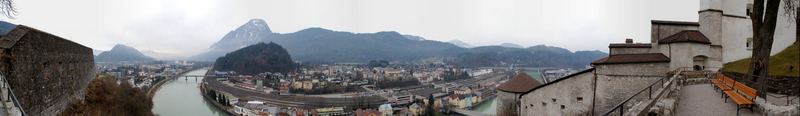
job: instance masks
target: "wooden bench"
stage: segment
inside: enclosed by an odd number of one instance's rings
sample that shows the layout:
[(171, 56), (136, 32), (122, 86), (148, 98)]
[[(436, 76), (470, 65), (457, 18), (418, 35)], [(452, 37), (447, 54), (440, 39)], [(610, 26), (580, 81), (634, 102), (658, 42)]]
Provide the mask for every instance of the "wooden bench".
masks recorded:
[[(741, 83), (734, 81), (730, 84), (733, 84), (733, 90), (725, 91), (724, 92), (728, 97), (729, 98), (737, 104), (737, 115), (738, 115), (740, 109), (746, 108), (750, 110), (753, 112), (754, 101), (757, 97), (757, 92), (756, 90)], [(727, 99), (725, 99), (725, 102), (727, 102)], [(723, 77), (723, 79), (728, 77)]]
[(729, 91), (734, 89), (732, 88), (731, 87), (732, 83), (734, 82), (736, 82), (731, 79), (719, 73), (716, 73), (715, 77), (717, 78), (711, 80), (712, 83), (715, 88), (715, 89), (723, 91), (722, 93), (721, 91), (720, 94), (720, 96), (724, 98), (724, 91)]

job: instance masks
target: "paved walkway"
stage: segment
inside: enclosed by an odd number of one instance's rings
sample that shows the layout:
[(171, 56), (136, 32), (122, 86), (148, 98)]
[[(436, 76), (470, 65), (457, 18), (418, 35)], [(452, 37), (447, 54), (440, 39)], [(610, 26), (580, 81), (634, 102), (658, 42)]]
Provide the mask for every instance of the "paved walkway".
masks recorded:
[[(737, 111), (737, 107), (733, 102), (729, 100), (725, 103), (721, 93), (715, 90), (714, 89), (711, 84), (698, 84), (694, 85), (683, 86), (680, 94), (680, 98), (676, 111), (676, 116), (735, 116)], [(739, 116), (760, 116), (760, 114), (754, 113), (747, 109), (743, 109), (739, 111)]]

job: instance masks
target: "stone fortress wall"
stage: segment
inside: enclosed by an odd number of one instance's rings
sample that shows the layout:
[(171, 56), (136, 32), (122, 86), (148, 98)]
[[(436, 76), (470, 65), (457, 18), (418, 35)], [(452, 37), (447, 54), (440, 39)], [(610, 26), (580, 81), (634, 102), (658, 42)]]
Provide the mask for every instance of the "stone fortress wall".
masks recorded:
[(55, 115), (68, 106), (72, 100), (79, 99), (83, 99), (84, 92), (89, 83), (95, 76), (95, 67), (92, 49), (79, 44), (36, 29), (21, 25), (18, 25), (6, 35), (0, 37), (0, 73), (7, 78), (23, 110), (29, 115), (37, 116), (42, 115)]

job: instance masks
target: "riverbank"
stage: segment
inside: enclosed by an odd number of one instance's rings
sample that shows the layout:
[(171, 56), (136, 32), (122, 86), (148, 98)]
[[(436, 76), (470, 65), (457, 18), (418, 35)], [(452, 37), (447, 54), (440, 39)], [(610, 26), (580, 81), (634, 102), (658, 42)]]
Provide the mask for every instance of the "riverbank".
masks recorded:
[(212, 104), (213, 107), (221, 111), (223, 111), (227, 114), (230, 115), (234, 115), (236, 114), (234, 110), (217, 102), (207, 94), (208, 89), (203, 85), (202, 84), (199, 88), (201, 92), (201, 97), (202, 95), (207, 104), (208, 103)]
[(180, 75), (185, 75), (185, 74), (190, 72), (196, 70), (203, 68), (207, 68), (205, 67), (196, 67), (189, 70), (187, 70), (178, 74), (178, 76), (173, 76), (167, 77), (167, 78), (152, 85), (148, 88), (147, 93), (148, 97), (152, 98), (155, 94), (160, 88), (163, 84), (173, 79), (182, 76)]
[[(206, 102), (212, 104), (213, 107), (224, 112), (229, 115), (234, 115), (236, 114), (234, 110), (235, 109), (230, 108), (219, 103), (213, 98), (207, 94), (208, 91), (206, 78), (204, 77), (201, 81), (201, 83), (199, 87), (201, 95), (205, 101)], [(213, 68), (209, 68), (203, 75), (207, 75), (206, 76), (210, 75), (211, 72), (213, 72)]]

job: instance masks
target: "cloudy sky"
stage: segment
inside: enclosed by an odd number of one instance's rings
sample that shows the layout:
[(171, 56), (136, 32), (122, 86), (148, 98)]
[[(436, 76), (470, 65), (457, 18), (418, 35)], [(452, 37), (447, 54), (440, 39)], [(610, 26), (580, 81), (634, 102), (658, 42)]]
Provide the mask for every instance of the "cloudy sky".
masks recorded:
[(636, 42), (649, 42), (650, 27), (649, 20), (660, 20), (696, 21), (699, 1), (695, 0), (15, 0), (19, 13), (16, 19), (2, 19), (10, 22), (29, 26), (52, 33), (98, 50), (109, 50), (117, 43), (132, 46), (145, 52), (154, 51), (159, 53), (180, 56), (188, 56), (202, 52), (225, 34), (253, 18), (265, 19), (272, 30), (278, 33), (289, 33), (312, 27), (320, 27), (334, 30), (361, 33), (369, 33), (381, 31), (397, 31), (404, 34), (418, 35), (430, 40), (448, 41), (457, 39), (473, 45), (494, 45), (502, 43), (513, 43), (525, 46), (529, 46), (542, 44), (562, 47), (572, 50), (596, 50), (607, 51), (608, 42), (623, 42), (625, 38), (634, 38)]

